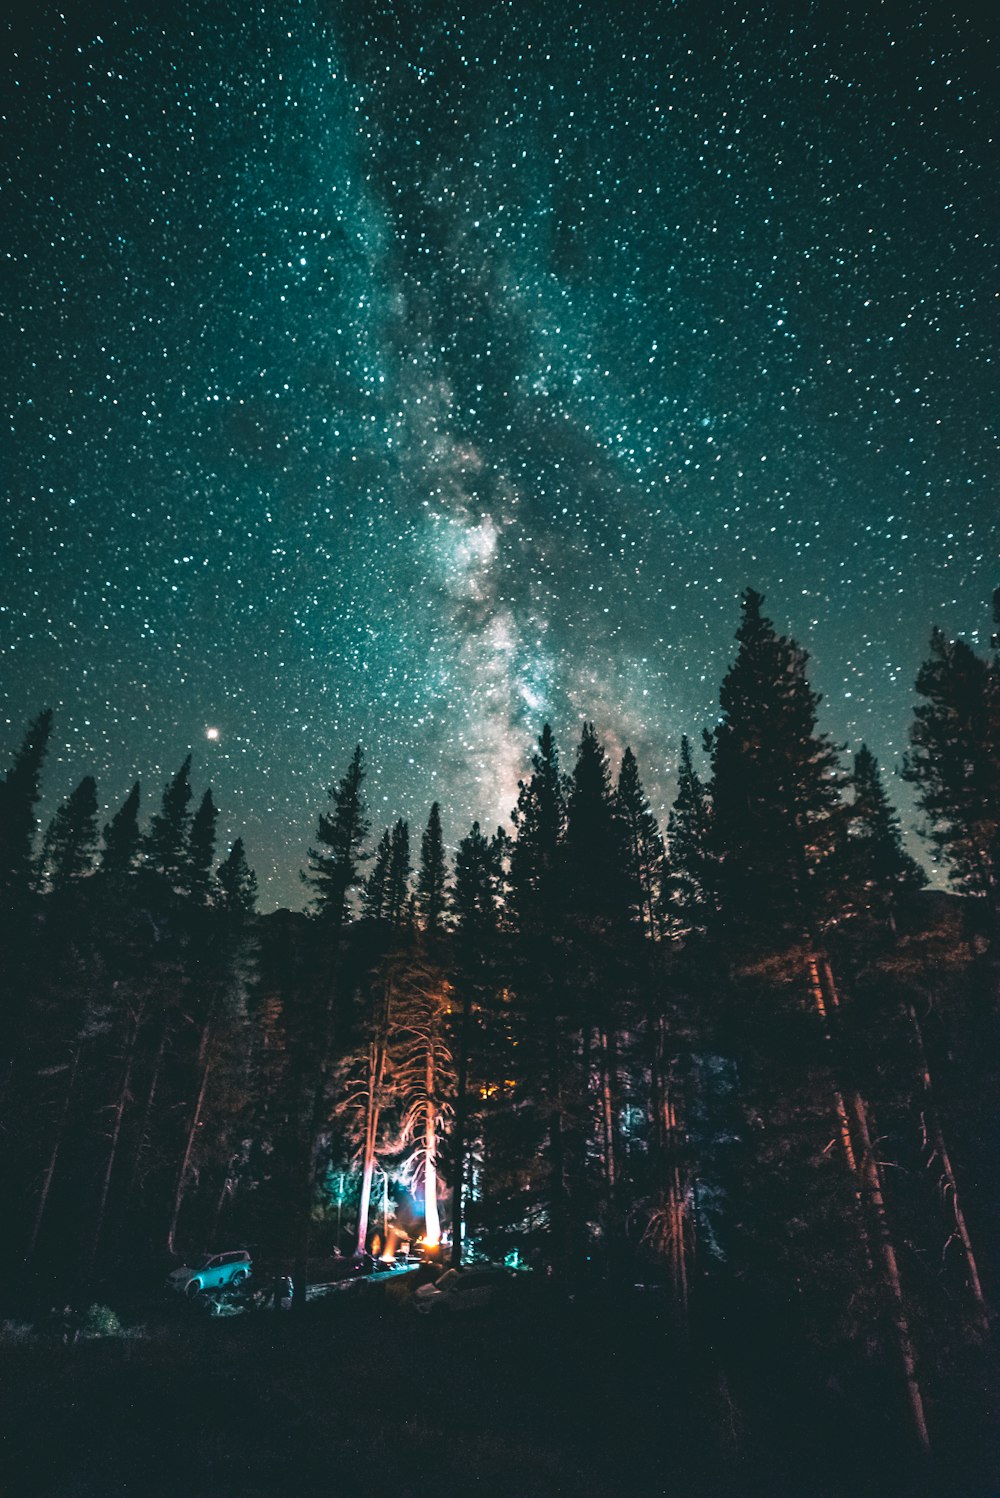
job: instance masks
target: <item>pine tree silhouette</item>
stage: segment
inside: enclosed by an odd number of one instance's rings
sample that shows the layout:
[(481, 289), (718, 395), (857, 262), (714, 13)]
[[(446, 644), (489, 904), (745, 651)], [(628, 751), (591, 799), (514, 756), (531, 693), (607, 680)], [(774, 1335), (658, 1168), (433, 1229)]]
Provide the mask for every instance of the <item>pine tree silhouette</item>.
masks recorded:
[(422, 837), (416, 895), (416, 910), (426, 935), (433, 937), (439, 934), (447, 904), (447, 871), (440, 816), (440, 805), (436, 800), (431, 807), (427, 825)]
[(137, 865), (141, 847), (141, 835), (138, 824), (138, 816), (140, 801), (140, 785), (137, 780), (122, 806), (103, 831), (103, 846), (100, 864), (100, 873), (115, 878), (123, 878), (134, 872)]
[(187, 872), (187, 853), (192, 793), (190, 782), (191, 756), (188, 755), (171, 782), (165, 787), (160, 811), (153, 816), (144, 846), (145, 860), (148, 867), (165, 881), (172, 889), (179, 890), (185, 887)]
[(46, 832), (42, 857), (43, 880), (54, 895), (59, 896), (66, 894), (92, 871), (97, 839), (97, 801), (96, 782), (92, 776), (86, 776), (57, 811)]

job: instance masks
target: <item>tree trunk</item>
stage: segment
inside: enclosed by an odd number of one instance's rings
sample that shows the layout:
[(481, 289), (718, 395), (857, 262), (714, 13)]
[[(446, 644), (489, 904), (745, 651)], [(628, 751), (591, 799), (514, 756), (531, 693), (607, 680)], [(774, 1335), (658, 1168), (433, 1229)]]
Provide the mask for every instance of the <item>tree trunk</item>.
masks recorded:
[(440, 1225), (437, 1198), (436, 1142), (436, 1121), (437, 1115), (436, 1082), (434, 1058), (434, 1029), (432, 1025), (428, 1038), (426, 1061), (426, 1089), (424, 1143), (425, 1242), (436, 1249), (440, 1241)]
[(386, 1067), (387, 1042), (392, 1006), (392, 986), (390, 982), (386, 988), (384, 1004), (378, 1030), (369, 1047), (368, 1092), (366, 1107), (365, 1131), (363, 1151), (361, 1190), (359, 1200), (356, 1251), (359, 1255), (364, 1253), (367, 1241), (368, 1224), (377, 1145), (381, 1103), (381, 1092)]
[[(836, 1095), (846, 1156), (860, 1183), (862, 1210), (866, 1207), (874, 1223), (876, 1244), (883, 1271), (883, 1280), (890, 1298), (896, 1339), (913, 1426), (921, 1450), (929, 1452), (930, 1442), (922, 1393), (917, 1374), (915, 1348), (909, 1323), (880, 1171), (873, 1147), (866, 1103), (855, 1087), (838, 1088)], [(808, 964), (818, 1011), (823, 1022), (826, 1041), (833, 1045), (829, 1016), (839, 1008), (839, 997), (833, 972), (825, 953), (810, 953)], [(852, 1143), (852, 1131), (857, 1139), (857, 1150)]]
[(143, 1111), (142, 1121), (134, 1153), (126, 1201), (131, 1202), (137, 1187), (142, 1158), (147, 1143), (154, 1102), (158, 1087), (160, 1072), (165, 1051), (167, 1035), (167, 1022), (164, 1018), (156, 1053), (153, 1063)]
[(359, 1255), (365, 1252), (368, 1233), (368, 1224), (374, 1175), (380, 1116), (380, 1093), (385, 1065), (385, 1046), (381, 1037), (371, 1043), (369, 1050), (369, 1081), (366, 1111), (362, 1166), (361, 1186), (359, 1198), (356, 1251)]
[(118, 1150), (125, 1110), (127, 1105), (136, 1044), (142, 1017), (141, 1012), (134, 1016), (127, 1046), (121, 1083), (114, 1111), (114, 1120), (108, 1154), (100, 1190), (96, 1220), (92, 1238), (87, 1273), (93, 1273), (104, 1225), (109, 1190)]
[(950, 1198), (955, 1225), (953, 1236), (957, 1236), (964, 1257), (967, 1281), (976, 1309), (976, 1319), (979, 1332), (988, 1336), (990, 1325), (988, 1311), (972, 1243), (960, 1202), (957, 1184), (936, 1106), (932, 1079), (920, 1024), (914, 1006), (909, 1002), (905, 1007), (910, 1020), (917, 1047), (923, 1095), (923, 1116), (926, 1139), (932, 1151), (928, 1165), (937, 1157), (941, 1168), (944, 1194)]
[(668, 1161), (667, 1188), (666, 1192), (670, 1235), (670, 1270), (674, 1299), (686, 1328), (689, 1308), (689, 1286), (687, 1256), (687, 1213), (682, 1173), (678, 1158), (681, 1132), (677, 1112), (668, 1088), (665, 1087), (663, 1105), (663, 1132)]
[(607, 1029), (602, 1025), (599, 1034), (601, 1093), (601, 1115), (604, 1150), (604, 1170), (609, 1206), (613, 1210), (616, 1182), (613, 1082), (614, 1059)]
[(895, 1248), (893, 1243), (879, 1167), (874, 1155), (865, 1102), (855, 1090), (850, 1097), (850, 1109), (856, 1123), (861, 1147), (861, 1169), (867, 1192), (867, 1198), (875, 1219), (878, 1243), (893, 1308), (893, 1317), (908, 1399), (915, 1430), (921, 1448), (926, 1452), (931, 1449), (921, 1389), (917, 1378), (915, 1350), (907, 1316)]
[(450, 1262), (454, 1268), (462, 1263), (464, 1227), (465, 1142), (467, 1112), (468, 1059), (471, 1022), (471, 993), (467, 986), (463, 991), (454, 1122), (454, 1176), (451, 1207), (452, 1227), (452, 1246)]
[[(858, 1225), (868, 1269), (873, 1272), (875, 1267), (866, 1221), (860, 1173), (851, 1133), (850, 1123), (843, 1093), (835, 1079), (833, 1085), (833, 1101), (837, 1124), (837, 1136), (847, 1166), (854, 1180), (854, 1194)], [(822, 1025), (824, 1038), (833, 1061), (833, 1037), (828, 1006), (835, 1009), (839, 1001), (829, 965), (821, 955), (810, 952), (807, 959), (809, 984), (816, 1011)]]
[(178, 1175), (174, 1198), (172, 1213), (167, 1235), (167, 1246), (171, 1255), (176, 1253), (176, 1234), (179, 1217), (185, 1195), (189, 1170), (194, 1148), (194, 1143), (200, 1123), (209, 1078), (212, 1068), (211, 1058), (203, 1061), (199, 1090), (187, 1133), (184, 1152)]
[(568, 1243), (564, 1137), (562, 1060), (558, 1018), (553, 1010), (548, 1019), (548, 1051), (551, 1104), (549, 1111), (550, 1199), (550, 1225), (553, 1263), (558, 1272), (567, 1268)]
[(219, 1227), (224, 1206), (227, 1198), (233, 1194), (233, 1183), (228, 1164), (227, 1166), (221, 1189), (217, 1199), (212, 1221), (210, 1241), (216, 1244), (219, 1240)]
[(63, 1141), (76, 1083), (83, 1043), (78, 1041), (74, 1049), (66, 1090), (55, 1135), (40, 1190), (32, 1227), (24, 1257), (25, 1265), (29, 1263), (35, 1251), (42, 1221), (47, 1207), (50, 1189)]

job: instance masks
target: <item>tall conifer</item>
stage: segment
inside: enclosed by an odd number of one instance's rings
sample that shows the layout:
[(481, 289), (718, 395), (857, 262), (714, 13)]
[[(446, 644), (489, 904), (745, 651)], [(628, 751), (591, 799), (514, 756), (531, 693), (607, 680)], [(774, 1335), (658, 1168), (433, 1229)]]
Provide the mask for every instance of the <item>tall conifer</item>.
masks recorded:
[(627, 904), (624, 832), (618, 817), (607, 756), (599, 740), (594, 723), (584, 723), (566, 803), (565, 855), (564, 872), (567, 899), (575, 915), (585, 919), (613, 920), (623, 917)]
[(481, 1001), (499, 921), (499, 897), (505, 839), (501, 833), (488, 840), (477, 821), (457, 848), (451, 903), (455, 924), (455, 984), (458, 994), (460, 1015), (454, 1053), (456, 1068), (456, 1099), (454, 1113), (451, 1209), (452, 1215), (452, 1266), (462, 1262), (465, 1213), (465, 1193), (470, 1106), (469, 1078), (473, 1039), (473, 1015), (477, 1000)]
[(186, 858), (187, 891), (198, 904), (206, 904), (210, 896), (212, 870), (215, 848), (215, 830), (218, 812), (214, 804), (212, 792), (210, 787), (205, 792), (191, 823)]
[(409, 830), (407, 822), (400, 818), (393, 827), (390, 844), (390, 855), (386, 878), (384, 915), (391, 927), (400, 928), (409, 924), (411, 916), (409, 881), (412, 870), (409, 847)]
[(371, 870), (364, 882), (361, 899), (361, 908), (363, 916), (368, 920), (381, 921), (385, 919), (386, 893), (390, 862), (392, 854), (392, 836), (390, 828), (386, 828), (380, 838), (373, 859)]
[[(903, 772), (917, 787), (918, 803), (928, 819), (931, 838), (939, 856), (948, 864), (951, 881), (962, 892), (986, 899), (994, 922), (1000, 920), (1000, 652), (989, 661), (979, 657), (964, 641), (947, 639), (937, 628), (932, 633), (929, 656), (918, 673), (916, 689), (922, 700), (916, 707), (910, 734), (912, 747)], [(1000, 589), (993, 605), (1000, 615)]]
[(564, 788), (559, 769), (558, 754), (551, 728), (546, 724), (539, 739), (538, 748), (531, 761), (532, 772), (528, 780), (520, 782), (518, 800), (511, 818), (516, 830), (516, 838), (511, 851), (509, 878), (514, 915), (522, 928), (551, 920), (560, 884), (560, 847), (564, 837), (566, 816)]
[(56, 812), (46, 832), (42, 857), (43, 877), (52, 893), (59, 895), (67, 893), (92, 871), (97, 838), (97, 803), (96, 782), (92, 776), (86, 776)]
[(439, 934), (446, 906), (447, 871), (440, 815), (440, 805), (436, 800), (431, 807), (427, 825), (422, 836), (416, 895), (417, 912), (426, 933), (432, 937)]
[(35, 808), (39, 799), (41, 770), (52, 727), (52, 712), (46, 708), (30, 725), (12, 765), (0, 787), (0, 904), (8, 908), (26, 897), (31, 887), (34, 868), (34, 842), (36, 831)]
[(337, 786), (329, 788), (329, 796), (333, 804), (333, 811), (319, 815), (316, 838), (318, 846), (309, 850), (309, 870), (303, 877), (313, 890), (313, 908), (324, 921), (338, 928), (344, 924), (348, 913), (348, 902), (351, 891), (361, 883), (361, 865), (366, 856), (362, 849), (370, 827), (364, 800), (363, 785), (365, 777), (362, 748), (357, 745), (347, 770)]
[(663, 915), (671, 937), (685, 939), (705, 932), (716, 908), (717, 884), (711, 842), (711, 808), (708, 792), (694, 766), (689, 739), (684, 735), (681, 740), (676, 795), (668, 817), (667, 830), (667, 851), (664, 869), (663, 898)]
[(188, 755), (171, 782), (165, 787), (160, 811), (153, 816), (145, 842), (145, 857), (148, 866), (174, 889), (185, 887), (187, 871), (187, 850), (192, 792), (190, 782), (191, 756)]
[(223, 915), (232, 919), (246, 920), (253, 915), (256, 906), (257, 892), (257, 878), (247, 861), (243, 839), (237, 837), (228, 854), (217, 870), (215, 903)]
[(883, 915), (891, 921), (893, 908), (900, 897), (927, 883), (926, 875), (913, 858), (905, 851), (898, 817), (885, 792), (877, 759), (863, 743), (854, 760), (849, 783), (852, 796), (849, 812), (845, 858), (846, 895), (852, 907)]
[(839, 795), (844, 782), (830, 737), (817, 731), (818, 695), (810, 689), (805, 673), (807, 653), (777, 632), (761, 611), (763, 597), (750, 588), (744, 593), (737, 658), (723, 680), (720, 694), (721, 720), (709, 738), (712, 758), (713, 835), (724, 921), (755, 941), (798, 933), (816, 917), (823, 904), (831, 856), (845, 815)]
[(138, 824), (138, 816), (140, 801), (140, 783), (136, 781), (122, 806), (103, 830), (103, 846), (100, 864), (100, 873), (116, 878), (124, 877), (133, 872), (136, 866), (141, 845), (141, 835)]
[(615, 794), (615, 804), (619, 823), (624, 839), (624, 857), (628, 899), (639, 920), (651, 935), (656, 930), (664, 851), (663, 838), (642, 786), (636, 759), (630, 747), (625, 747)]

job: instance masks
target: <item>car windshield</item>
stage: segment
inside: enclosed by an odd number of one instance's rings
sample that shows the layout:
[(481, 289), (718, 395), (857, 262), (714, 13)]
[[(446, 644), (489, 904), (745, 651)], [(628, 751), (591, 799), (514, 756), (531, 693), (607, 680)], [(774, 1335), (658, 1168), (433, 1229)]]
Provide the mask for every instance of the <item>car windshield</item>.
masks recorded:
[(195, 1259), (193, 1265), (194, 1269), (204, 1269), (214, 1264), (217, 1256), (204, 1254)]

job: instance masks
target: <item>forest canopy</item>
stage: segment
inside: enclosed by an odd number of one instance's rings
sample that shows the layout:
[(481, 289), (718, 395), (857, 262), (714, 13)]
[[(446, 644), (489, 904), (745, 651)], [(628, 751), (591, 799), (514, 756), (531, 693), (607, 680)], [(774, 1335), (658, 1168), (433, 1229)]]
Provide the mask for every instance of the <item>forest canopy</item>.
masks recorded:
[(920, 675), (904, 775), (913, 785), (933, 859), (946, 871), (952, 893), (933, 889), (907, 849), (881, 766), (864, 743), (849, 756), (824, 732), (804, 650), (776, 630), (754, 590), (747, 590), (716, 722), (698, 753), (686, 736), (676, 748), (677, 793), (664, 828), (652, 813), (631, 748), (613, 767), (594, 722), (566, 747), (545, 724), (527, 762), (508, 830), (473, 826), (449, 852), (436, 799), (421, 826), (374, 824), (365, 752), (360, 745), (330, 787), (303, 858), (308, 910), (257, 915), (255, 877), (241, 838), (218, 850), (213, 789), (193, 787), (189, 756), (146, 812), (139, 783), (100, 829), (96, 782), (89, 774), (64, 800), (41, 835), (36, 820), (53, 714), (32, 721), (0, 787), (3, 1183), (7, 1282), (99, 1283), (110, 1267), (223, 1242), (250, 1243), (305, 1278), (317, 1254), (389, 1254), (404, 1237), (447, 1259), (505, 1258), (560, 1282), (637, 1279), (659, 1286), (688, 1336), (713, 1337), (720, 1308), (765, 1308), (833, 1370), (866, 1361), (885, 1369), (917, 1443), (927, 1445), (942, 1388), (985, 1341), (998, 1268), (996, 1166), (986, 1146), (996, 1126), (1000, 933), (1000, 659), (934, 632)]

